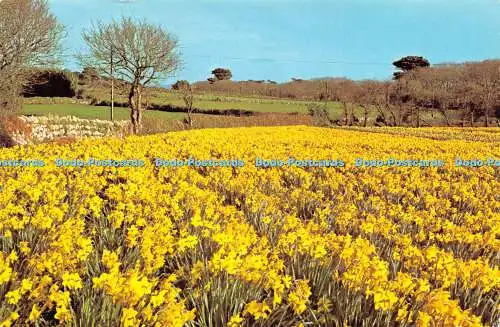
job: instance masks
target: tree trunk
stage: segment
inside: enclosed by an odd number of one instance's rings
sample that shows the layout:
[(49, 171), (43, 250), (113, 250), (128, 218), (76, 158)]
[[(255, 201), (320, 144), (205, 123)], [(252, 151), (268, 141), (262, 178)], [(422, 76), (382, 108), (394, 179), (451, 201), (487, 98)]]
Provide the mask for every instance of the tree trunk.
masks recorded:
[(439, 110), (445, 120), (445, 122), (447, 126), (451, 126), (450, 122), (446, 113), (446, 109), (448, 106), (446, 103), (445, 106), (444, 104), (440, 110)]
[(142, 96), (140, 82), (136, 80), (132, 84), (129, 94), (128, 100), (128, 104), (130, 109), (130, 116), (132, 125), (132, 129), (134, 134), (138, 134), (140, 132), (142, 120), (141, 106)]
[(414, 107), (412, 106), (410, 106), (409, 119), (410, 121), (409, 122), (411, 127), (414, 127)]
[[(386, 116), (384, 112), (384, 108), (379, 106), (376, 106), (378, 113), (379, 111), (379, 116), (382, 118), (384, 125), (387, 125), (388, 123)], [(375, 122), (377, 125), (378, 127), (378, 123), (377, 121)]]
[(445, 120), (445, 122), (447, 126), (451, 126), (451, 125), (445, 110), (441, 111), (441, 112)]
[(193, 120), (191, 115), (192, 113), (192, 102), (188, 102), (186, 103), (187, 107), (187, 111), (186, 113), (187, 119), (185, 119), (185, 121), (188, 125), (191, 128), (193, 125)]
[(136, 111), (137, 131), (136, 133), (140, 133), (140, 132), (142, 128), (142, 88), (140, 84), (140, 82), (137, 86), (137, 96), (136, 100), (137, 102)]
[(128, 105), (130, 109), (130, 117), (132, 125), (132, 133), (135, 133), (137, 124), (136, 120), (135, 111), (135, 86), (133, 82), (129, 92), (128, 101)]
[(474, 123), (474, 111), (471, 107), (470, 114), (470, 127), (473, 127)]
[(485, 92), (486, 92), (483, 99), (484, 103), (484, 119), (485, 117), (484, 127), (489, 127), (489, 112), (492, 107), (493, 107), (494, 99), (494, 86), (490, 80), (486, 80), (485, 85)]
[(407, 109), (403, 103), (400, 103), (399, 106), (398, 120), (399, 120), (398, 126), (403, 126), (403, 125), (407, 120), (405, 116), (408, 111), (404, 110)]
[(416, 110), (416, 127), (419, 128), (420, 126), (420, 106), (417, 105)]
[(344, 116), (345, 122), (344, 120), (344, 125), (347, 125), (348, 123), (348, 107), (346, 102), (341, 103), (343, 104), (344, 112)]
[(398, 126), (397, 120), (396, 116), (394, 112), (388, 103), (386, 106), (387, 110), (391, 115), (393, 122), (393, 126)]
[(362, 105), (362, 107), (364, 110), (364, 119), (363, 126), (366, 127), (367, 127), (368, 111), (368, 110), (367, 106)]
[(489, 127), (489, 111), (487, 106), (485, 109), (485, 125), (483, 126), (488, 127)]
[(397, 126), (402, 126), (403, 120), (403, 104), (399, 104), (398, 122)]

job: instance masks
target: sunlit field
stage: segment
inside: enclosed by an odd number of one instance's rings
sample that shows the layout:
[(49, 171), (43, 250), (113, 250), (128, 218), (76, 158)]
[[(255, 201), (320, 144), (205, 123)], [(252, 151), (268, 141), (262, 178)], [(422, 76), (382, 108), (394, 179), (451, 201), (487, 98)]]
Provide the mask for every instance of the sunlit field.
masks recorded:
[[(68, 116), (73, 116), (85, 119), (93, 119), (110, 120), (110, 108), (108, 107), (94, 106), (82, 104), (27, 104), (23, 106), (22, 115), (32, 115), (45, 116), (49, 115)], [(181, 119), (185, 116), (183, 113), (152, 111), (145, 111), (145, 118), (155, 119), (161, 121), (166, 120)], [(127, 108), (114, 108), (114, 120), (126, 120), (130, 119), (130, 110)]]
[[(499, 321), (500, 261), (500, 167), (500, 130), (496, 129), (461, 130), (457, 129), (374, 129), (367, 131), (296, 126), (196, 130), (140, 137), (88, 139), (62, 146), (50, 144), (1, 150), (0, 163), (8, 159), (44, 160), (45, 167), (0, 167), (0, 320), (3, 326), (257, 326), (467, 326), (493, 325)], [(144, 161), (143, 167), (71, 167), (91, 158)], [(442, 162), (434, 167), (369, 166), (391, 159)], [(156, 167), (157, 163), (192, 158), (193, 167)], [(331, 160), (332, 167), (303, 167), (308, 159)], [(196, 160), (215, 159), (226, 167), (196, 166)], [(256, 167), (256, 157), (265, 160), (270, 167)], [(56, 159), (65, 159), (66, 167), (56, 167)], [(273, 167), (273, 159), (285, 162), (281, 167)], [(455, 167), (458, 156), (467, 167)], [(474, 167), (481, 159), (482, 167)]]

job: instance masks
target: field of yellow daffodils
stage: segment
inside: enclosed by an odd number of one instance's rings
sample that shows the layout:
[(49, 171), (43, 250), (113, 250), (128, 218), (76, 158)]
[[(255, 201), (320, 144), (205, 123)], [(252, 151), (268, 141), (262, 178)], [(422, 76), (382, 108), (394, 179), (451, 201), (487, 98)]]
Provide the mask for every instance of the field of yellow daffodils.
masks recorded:
[[(34, 147), (20, 147), (0, 150), (0, 326), (396, 326), (465, 326), (498, 325), (500, 318), (500, 167), (500, 129), (459, 130), (411, 129), (357, 131), (298, 126), (294, 127), (211, 129), (120, 139), (85, 140), (62, 146), (47, 144)], [(427, 160), (435, 165), (420, 164)]]

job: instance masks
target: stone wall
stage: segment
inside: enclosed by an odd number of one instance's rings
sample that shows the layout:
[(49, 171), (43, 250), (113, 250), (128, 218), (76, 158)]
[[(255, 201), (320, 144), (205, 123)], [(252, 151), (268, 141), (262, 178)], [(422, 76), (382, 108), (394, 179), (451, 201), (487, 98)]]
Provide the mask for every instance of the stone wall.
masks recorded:
[(72, 138), (76, 139), (89, 137), (96, 138), (108, 136), (116, 136), (123, 137), (128, 131), (129, 121), (117, 121), (113, 122), (109, 121), (96, 119), (92, 120), (84, 119), (72, 116), (21, 116), (16, 118), (22, 123), (13, 124), (16, 126), (25, 126), (22, 128), (11, 128), (7, 131), (16, 145), (25, 145), (53, 141), (62, 138)]

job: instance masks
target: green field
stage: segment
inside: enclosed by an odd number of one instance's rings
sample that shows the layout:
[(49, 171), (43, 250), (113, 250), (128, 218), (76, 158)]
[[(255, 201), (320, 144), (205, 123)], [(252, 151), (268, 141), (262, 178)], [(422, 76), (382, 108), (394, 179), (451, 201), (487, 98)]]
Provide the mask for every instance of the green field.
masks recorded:
[[(257, 112), (273, 112), (277, 113), (284, 112), (296, 112), (303, 113), (307, 112), (307, 105), (312, 101), (302, 101), (286, 99), (269, 98), (245, 97), (230, 96), (214, 94), (199, 93), (194, 95), (194, 107), (201, 109), (234, 109), (249, 110)], [(163, 105), (169, 104), (177, 106), (184, 106), (181, 93), (174, 91), (145, 91), (143, 97), (143, 101), (156, 104)], [(110, 101), (109, 91), (98, 88), (87, 89), (87, 94), (99, 100)], [(122, 90), (117, 90), (115, 97), (116, 102), (124, 103), (127, 102), (127, 94)], [(332, 102), (328, 105), (332, 108), (340, 108), (340, 104)]]
[[(288, 113), (292, 112), (307, 113), (307, 108), (311, 101), (300, 101), (284, 99), (245, 97), (223, 96), (208, 94), (197, 94), (195, 96), (194, 107), (201, 109), (221, 109), (219, 110), (235, 109), (248, 110), (258, 112)], [(152, 98), (151, 103), (170, 104), (180, 106), (184, 106), (184, 103), (178, 94), (174, 93), (170, 93), (170, 94)], [(328, 108), (333, 112), (341, 112), (341, 104), (337, 102), (328, 102)]]
[[(248, 110), (258, 112), (287, 113), (291, 112), (306, 113), (308, 104), (315, 101), (306, 101), (265, 97), (249, 97), (231, 96), (207, 93), (194, 93), (193, 107), (204, 110), (212, 109), (221, 110), (233, 109)], [(169, 90), (145, 89), (143, 96), (143, 102), (160, 105), (173, 105), (183, 107), (185, 105), (180, 92)], [(84, 93), (97, 101), (110, 101), (109, 90), (101, 88), (87, 87)], [(40, 103), (45, 104), (52, 103), (71, 102), (70, 98), (42, 98), (38, 97), (25, 99), (26, 103), (35, 104)], [(115, 103), (127, 103), (128, 99), (126, 90), (121, 89), (117, 89), (115, 95)], [(341, 111), (341, 104), (336, 102), (331, 102), (327, 104), (332, 111)]]
[[(235, 109), (248, 110), (258, 112), (274, 112), (279, 113), (298, 112), (303, 113), (307, 112), (307, 105), (303, 103), (284, 103), (277, 101), (273, 103), (268, 102), (260, 103), (256, 102), (234, 101), (218, 101), (203, 100), (194, 102), (194, 107), (201, 109), (217, 109), (222, 110)], [(182, 100), (172, 99), (167, 103), (173, 105), (180, 106), (184, 106)]]
[[(294, 112), (303, 113), (307, 113), (307, 107), (312, 102), (294, 101), (290, 101), (278, 99), (241, 98), (233, 97), (222, 97), (203, 95), (197, 95), (193, 105), (197, 109), (208, 110), (212, 109), (219, 110), (223, 110), (236, 109), (267, 113), (290, 113)], [(25, 100), (23, 114), (33, 114), (44, 115), (49, 113), (63, 115), (74, 115), (83, 118), (90, 118), (109, 119), (109, 107), (85, 105), (72, 103), (72, 99), (68, 98), (30, 98)], [(181, 99), (172, 96), (159, 99), (157, 98), (150, 102), (164, 105), (169, 104), (181, 107), (185, 105)], [(341, 104), (336, 102), (329, 102), (328, 107), (333, 117), (338, 118), (342, 115), (342, 109)], [(164, 118), (160, 115), (167, 115), (167, 118), (176, 118), (183, 117), (184, 113), (172, 113), (153, 111), (149, 111), (145, 113), (154, 117)], [(115, 107), (115, 114), (116, 119), (129, 119), (129, 108), (123, 108)], [(116, 102), (125, 102), (125, 99), (118, 98)]]
[[(79, 104), (25, 104), (23, 107), (22, 114), (27, 115), (41, 115), (45, 116), (50, 114), (55, 115), (66, 116), (70, 115), (85, 119), (95, 119), (110, 120), (110, 108), (108, 107)], [(179, 113), (156, 111), (145, 111), (144, 116), (148, 118), (153, 118), (165, 120), (166, 119), (181, 119), (184, 117), (184, 113)], [(114, 120), (130, 120), (130, 110), (127, 108), (114, 108)]]
[[(197, 100), (193, 103), (195, 107), (203, 110), (214, 109), (222, 110), (235, 109), (240, 109), (263, 113), (288, 113), (292, 112), (307, 113), (308, 105), (313, 102), (291, 101), (281, 99), (230, 97), (200, 94), (196, 96)], [(23, 108), (22, 114), (29, 115), (59, 115), (63, 116), (70, 115), (86, 119), (97, 119), (110, 120), (110, 107), (71, 103), (72, 99), (68, 98), (32, 98), (27, 101)], [(145, 119), (164, 120), (178, 120), (185, 118), (185, 113), (179, 112), (170, 112), (149, 110), (144, 113)], [(422, 112), (421, 118), (423, 125), (444, 123), (442, 116), (437, 112)], [(344, 114), (341, 103), (335, 102), (328, 102), (327, 105), (332, 119), (342, 119)], [(154, 98), (159, 101), (154, 103), (169, 104), (179, 106), (183, 105), (182, 99), (177, 98), (177, 94), (171, 94), (160, 99)], [(115, 107), (114, 116), (116, 120), (130, 120), (129, 108)], [(375, 109), (369, 111), (369, 125), (373, 124), (378, 113)], [(364, 115), (364, 111), (359, 107), (355, 109), (355, 115), (362, 122)], [(459, 119), (457, 111), (449, 111), (448, 115), (451, 119), (455, 120)], [(117, 101), (123, 100), (119, 98)]]

